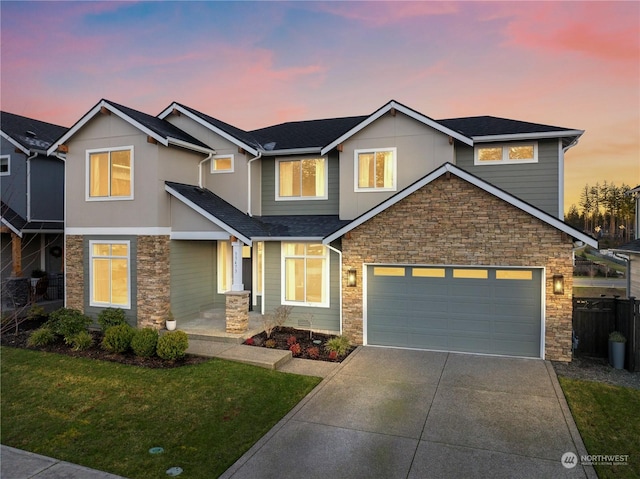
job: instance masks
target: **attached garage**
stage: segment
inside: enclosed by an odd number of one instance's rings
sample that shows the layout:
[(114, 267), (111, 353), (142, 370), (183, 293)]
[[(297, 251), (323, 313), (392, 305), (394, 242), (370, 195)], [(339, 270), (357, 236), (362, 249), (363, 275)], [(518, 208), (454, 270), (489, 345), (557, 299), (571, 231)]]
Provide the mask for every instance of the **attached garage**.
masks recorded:
[(400, 347), (542, 358), (542, 268), (524, 268), (468, 266), (420, 266), (391, 264), (387, 265), (367, 265), (366, 287), (365, 340), (367, 344)]

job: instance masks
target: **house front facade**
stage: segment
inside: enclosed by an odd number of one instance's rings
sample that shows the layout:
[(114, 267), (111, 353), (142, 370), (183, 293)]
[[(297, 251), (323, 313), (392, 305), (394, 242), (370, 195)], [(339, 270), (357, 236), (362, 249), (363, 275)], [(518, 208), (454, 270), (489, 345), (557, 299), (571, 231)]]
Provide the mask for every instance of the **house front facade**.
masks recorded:
[(103, 99), (51, 146), (49, 154), (63, 149), (67, 154), (66, 304), (96, 316), (104, 307), (121, 307), (133, 325), (161, 327), (168, 307), (180, 321), (217, 305), (230, 312), (250, 309), (266, 314), (281, 305), (294, 305), (289, 326), (305, 324), (315, 330), (346, 334), (355, 344), (361, 344), (571, 360), (572, 245), (576, 240), (596, 246), (596, 241), (562, 222), (563, 153), (577, 142), (583, 131), (491, 117), (434, 120), (393, 100), (369, 115), (286, 123), (248, 132), (176, 102), (155, 117)]

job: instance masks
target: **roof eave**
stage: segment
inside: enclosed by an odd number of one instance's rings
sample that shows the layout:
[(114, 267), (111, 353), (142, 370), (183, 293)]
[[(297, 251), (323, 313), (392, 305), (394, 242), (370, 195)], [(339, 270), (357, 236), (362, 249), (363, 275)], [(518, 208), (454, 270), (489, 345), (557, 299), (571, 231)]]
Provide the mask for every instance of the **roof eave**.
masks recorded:
[(15, 140), (9, 135), (3, 131), (1, 129), (0, 132), (0, 136), (8, 141), (13, 145), (20, 150), (26, 155), (28, 156), (30, 152), (30, 150)]
[(201, 153), (214, 155), (217, 152), (213, 149), (209, 148), (205, 148), (185, 141), (170, 137), (168, 137), (167, 140), (169, 145), (178, 146), (187, 149), (193, 150)]
[(323, 155), (327, 153), (322, 153), (322, 147), (310, 147), (308, 148), (293, 148), (289, 149), (269, 150), (265, 150), (261, 149), (262, 155), (265, 156), (296, 155), (307, 154), (319, 154)]
[(565, 131), (543, 132), (512, 134), (492, 135), (471, 136), (474, 143), (480, 143), (504, 141), (511, 141), (536, 139), (559, 138), (568, 137), (579, 138), (584, 132), (584, 130), (563, 130)]

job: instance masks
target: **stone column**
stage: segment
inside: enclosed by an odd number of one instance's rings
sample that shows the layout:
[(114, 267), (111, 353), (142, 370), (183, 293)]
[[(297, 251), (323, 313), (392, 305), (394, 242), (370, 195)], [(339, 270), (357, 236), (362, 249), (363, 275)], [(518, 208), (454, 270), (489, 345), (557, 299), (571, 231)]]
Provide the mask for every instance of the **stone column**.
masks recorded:
[(242, 334), (248, 330), (249, 314), (249, 301), (250, 291), (229, 291), (225, 293), (226, 299), (226, 333)]

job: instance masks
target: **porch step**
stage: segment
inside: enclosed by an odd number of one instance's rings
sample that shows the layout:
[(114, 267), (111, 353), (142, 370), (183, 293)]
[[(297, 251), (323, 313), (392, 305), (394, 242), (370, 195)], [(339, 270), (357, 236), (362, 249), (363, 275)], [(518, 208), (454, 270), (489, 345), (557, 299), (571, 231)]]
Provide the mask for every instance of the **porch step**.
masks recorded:
[(288, 351), (251, 346), (239, 344), (226, 343), (209, 339), (192, 339), (190, 336), (187, 353), (192, 354), (209, 357), (215, 357), (227, 360), (239, 362), (274, 370), (281, 367), (292, 359), (292, 353)]

